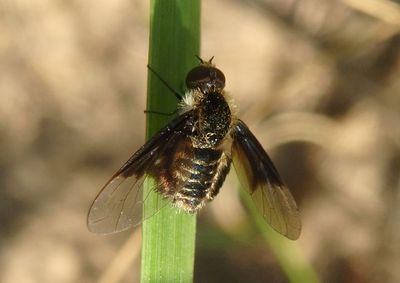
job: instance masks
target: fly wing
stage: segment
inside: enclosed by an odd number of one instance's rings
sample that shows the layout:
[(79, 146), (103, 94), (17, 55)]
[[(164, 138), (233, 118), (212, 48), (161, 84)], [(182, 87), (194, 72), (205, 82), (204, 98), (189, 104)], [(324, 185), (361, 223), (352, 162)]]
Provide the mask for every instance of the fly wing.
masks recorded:
[(242, 185), (250, 194), (258, 209), (264, 218), (276, 231), (290, 239), (294, 240), (299, 237), (301, 230), (301, 224), (299, 212), (295, 202), (290, 192), (283, 182), (271, 160), (261, 145), (245, 124), (239, 119), (234, 125), (233, 133), (232, 156), (235, 169)]
[[(152, 215), (142, 215), (144, 200), (147, 196), (143, 197), (143, 182), (150, 173), (159, 157), (165, 152), (169, 142), (176, 140), (181, 136), (192, 114), (191, 112), (186, 112), (175, 119), (156, 134), (129, 159), (110, 179), (101, 190), (93, 202), (90, 208), (87, 219), (87, 224), (90, 231), (95, 233), (106, 234), (122, 231), (131, 227), (139, 224), (145, 219)], [(157, 194), (160, 199), (155, 213), (167, 203)]]

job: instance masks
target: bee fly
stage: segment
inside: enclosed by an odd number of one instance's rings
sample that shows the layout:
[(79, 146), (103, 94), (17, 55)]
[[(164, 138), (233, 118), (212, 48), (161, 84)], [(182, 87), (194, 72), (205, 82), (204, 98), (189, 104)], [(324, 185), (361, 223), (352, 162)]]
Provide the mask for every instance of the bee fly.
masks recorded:
[[(284, 184), (270, 158), (245, 123), (236, 117), (232, 101), (224, 91), (225, 83), (225, 76), (212, 62), (213, 57), (208, 61), (204, 61), (199, 58), (200, 64), (189, 71), (186, 77), (187, 93), (182, 97), (174, 91), (175, 96), (181, 98), (179, 115), (157, 133), (134, 154), (111, 178), (102, 189), (93, 202), (88, 215), (88, 228), (93, 232), (106, 234), (121, 231), (141, 223), (148, 216), (142, 215), (143, 201), (142, 185), (145, 178), (149, 176), (154, 179), (156, 184), (154, 190), (163, 198), (169, 199), (175, 206), (188, 213), (195, 213), (217, 195), (229, 171), (232, 161), (241, 183), (251, 196), (265, 220), (278, 232), (290, 239), (296, 239), (300, 236), (301, 224), (298, 210), (292, 195)], [(172, 91), (173, 90), (160, 76), (149, 67), (162, 82)]]

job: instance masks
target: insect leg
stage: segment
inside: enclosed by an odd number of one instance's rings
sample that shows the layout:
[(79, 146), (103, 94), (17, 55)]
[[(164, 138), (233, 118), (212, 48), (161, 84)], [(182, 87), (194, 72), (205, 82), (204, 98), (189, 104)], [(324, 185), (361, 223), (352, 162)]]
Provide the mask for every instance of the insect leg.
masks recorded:
[(174, 110), (174, 111), (169, 113), (158, 111), (148, 110), (144, 110), (144, 113), (149, 114), (156, 114), (160, 115), (169, 116), (175, 115), (178, 111), (178, 109)]
[(178, 92), (171, 87), (168, 82), (161, 77), (153, 68), (148, 65), (147, 64), (148, 69), (166, 86), (176, 97), (178, 100), (182, 100), (183, 95)]

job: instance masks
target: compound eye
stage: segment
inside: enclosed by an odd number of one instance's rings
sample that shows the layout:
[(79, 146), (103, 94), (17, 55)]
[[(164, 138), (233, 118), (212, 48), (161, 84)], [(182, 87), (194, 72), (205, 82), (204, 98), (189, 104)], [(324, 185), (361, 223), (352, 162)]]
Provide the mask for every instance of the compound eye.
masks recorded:
[(213, 68), (213, 71), (215, 71), (215, 81), (220, 82), (218, 83), (222, 85), (222, 89), (225, 85), (225, 77), (223, 73), (219, 69), (215, 68)]
[(203, 83), (210, 81), (209, 70), (209, 68), (204, 66), (198, 66), (194, 68), (187, 74), (186, 79), (186, 84), (188, 88), (193, 88), (197, 87)]
[(210, 84), (210, 83), (214, 84), (219, 88), (223, 88), (225, 85), (225, 77), (223, 73), (218, 69), (214, 67), (204, 66), (200, 65), (192, 69), (188, 74), (186, 78), (186, 86), (189, 88), (201, 88), (206, 84)]

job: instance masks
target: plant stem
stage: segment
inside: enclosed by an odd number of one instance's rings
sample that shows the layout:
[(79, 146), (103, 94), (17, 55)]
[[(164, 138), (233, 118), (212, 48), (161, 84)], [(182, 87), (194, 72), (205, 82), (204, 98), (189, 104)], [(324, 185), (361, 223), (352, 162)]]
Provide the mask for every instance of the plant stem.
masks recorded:
[[(200, 35), (200, 0), (151, 0), (149, 64), (173, 89), (180, 93), (183, 87), (184, 79), (187, 71), (198, 63), (194, 55), (199, 55)], [(166, 206), (155, 215), (143, 222), (141, 282), (191, 282), (193, 278), (195, 241), (196, 223), (196, 216), (176, 211), (178, 210), (171, 206)], [(153, 73), (149, 72), (148, 79), (148, 87), (147, 110), (168, 113), (174, 112), (178, 101), (174, 95)], [(147, 113), (147, 139), (153, 135), (172, 118), (154, 113)], [(159, 195), (152, 192), (146, 201), (144, 215), (152, 215), (157, 208)], [(154, 184), (150, 181), (145, 183), (145, 192), (151, 191)]]
[(254, 205), (249, 194), (241, 190), (241, 195), (244, 202), (249, 209), (255, 221), (257, 226), (262, 233), (266, 242), (276, 257), (277, 261), (288, 278), (291, 283), (317, 283), (321, 282), (318, 276), (304, 255), (299, 246), (296, 242), (287, 239), (272, 229), (261, 216)]

